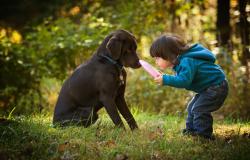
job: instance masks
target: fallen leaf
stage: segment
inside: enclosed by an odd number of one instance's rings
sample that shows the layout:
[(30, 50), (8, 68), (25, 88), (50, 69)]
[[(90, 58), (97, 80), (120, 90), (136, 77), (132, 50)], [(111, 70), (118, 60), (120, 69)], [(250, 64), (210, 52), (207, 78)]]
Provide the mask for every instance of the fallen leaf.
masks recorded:
[(155, 131), (150, 132), (148, 137), (149, 137), (150, 140), (154, 140), (158, 138), (163, 138), (165, 134), (164, 134), (163, 130), (159, 127), (157, 127)]
[(250, 133), (244, 132), (246, 133), (243, 133), (242, 137), (246, 138), (250, 138)]
[(97, 143), (102, 146), (109, 147), (109, 148), (112, 147), (116, 147), (116, 144), (114, 140), (109, 140), (105, 141), (99, 142)]
[(65, 143), (61, 144), (59, 144), (58, 149), (59, 152), (64, 152), (65, 150), (65, 149), (69, 147), (69, 142), (67, 140)]
[(117, 154), (115, 158), (115, 160), (128, 160), (128, 156), (125, 154)]

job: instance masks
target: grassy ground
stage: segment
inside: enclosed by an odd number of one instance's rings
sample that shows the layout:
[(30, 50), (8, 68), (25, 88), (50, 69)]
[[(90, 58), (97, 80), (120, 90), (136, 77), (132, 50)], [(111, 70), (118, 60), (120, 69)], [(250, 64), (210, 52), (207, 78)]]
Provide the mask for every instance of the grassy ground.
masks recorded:
[(28, 117), (13, 117), (14, 122), (0, 122), (0, 160), (11, 159), (48, 159), (57, 160), (62, 159), (66, 160), (77, 159), (108, 159), (123, 160), (128, 159), (181, 160), (186, 159), (195, 160), (212, 159), (216, 160), (229, 159), (250, 159), (250, 122), (235, 122), (228, 120), (222, 121), (218, 121), (214, 124), (216, 141), (209, 141), (199, 138), (183, 136), (179, 132), (184, 126), (184, 117), (161, 115), (152, 115), (145, 113), (135, 113), (137, 121), (141, 129), (133, 132), (129, 130), (125, 131), (115, 128), (106, 114), (101, 115), (100, 120), (94, 125), (89, 128), (73, 127), (63, 129), (51, 127), (51, 115), (36, 115)]

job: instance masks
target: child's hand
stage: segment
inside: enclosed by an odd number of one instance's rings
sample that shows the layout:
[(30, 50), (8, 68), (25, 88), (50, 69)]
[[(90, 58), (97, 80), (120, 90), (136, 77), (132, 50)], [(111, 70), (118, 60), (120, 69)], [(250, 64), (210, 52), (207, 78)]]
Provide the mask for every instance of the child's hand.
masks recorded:
[(153, 80), (157, 83), (159, 84), (157, 85), (162, 85), (163, 83), (163, 75), (162, 74), (160, 75)]

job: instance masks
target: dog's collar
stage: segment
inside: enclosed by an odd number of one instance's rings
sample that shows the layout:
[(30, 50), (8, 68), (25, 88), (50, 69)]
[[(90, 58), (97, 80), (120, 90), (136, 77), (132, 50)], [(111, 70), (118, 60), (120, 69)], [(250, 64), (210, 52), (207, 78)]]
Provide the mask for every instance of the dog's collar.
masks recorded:
[(123, 65), (118, 62), (114, 60), (110, 57), (105, 55), (100, 55), (100, 57), (102, 57), (109, 61), (110, 63), (114, 65), (121, 71), (123, 69)]

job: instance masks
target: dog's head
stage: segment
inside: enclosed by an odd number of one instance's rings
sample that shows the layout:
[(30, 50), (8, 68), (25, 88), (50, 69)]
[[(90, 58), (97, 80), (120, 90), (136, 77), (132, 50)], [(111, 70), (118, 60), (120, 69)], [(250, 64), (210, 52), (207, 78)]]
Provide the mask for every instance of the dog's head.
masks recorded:
[(127, 31), (123, 30), (118, 30), (109, 35), (106, 43), (105, 46), (109, 53), (112, 58), (113, 59), (120, 62), (123, 66), (128, 67), (134, 68), (138, 68), (141, 66), (139, 62), (139, 58), (136, 52), (137, 46), (137, 44), (135, 38), (132, 34)]

